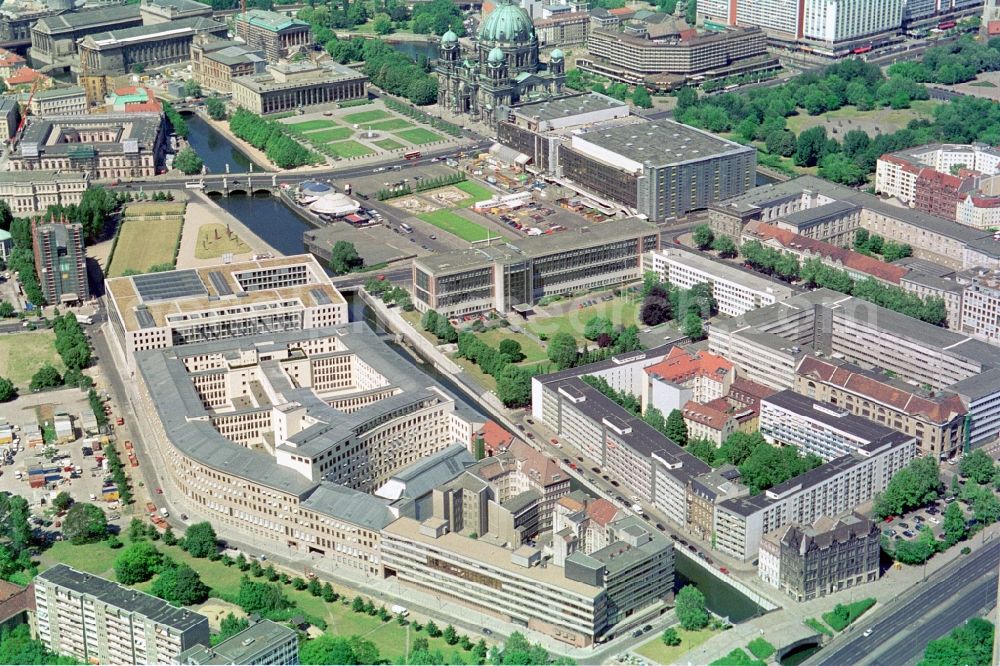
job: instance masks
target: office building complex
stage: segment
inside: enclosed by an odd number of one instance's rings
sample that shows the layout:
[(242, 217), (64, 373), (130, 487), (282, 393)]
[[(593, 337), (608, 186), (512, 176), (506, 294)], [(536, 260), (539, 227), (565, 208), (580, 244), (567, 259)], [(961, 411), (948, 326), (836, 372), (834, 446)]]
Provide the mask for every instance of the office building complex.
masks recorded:
[(234, 17), (235, 34), (246, 43), (251, 50), (262, 51), (268, 62), (277, 63), (280, 59), (289, 57), (290, 49), (312, 45), (312, 34), (308, 23), (276, 12), (258, 9), (252, 9), (245, 12), (239, 12)]
[(235, 78), (231, 82), (234, 103), (258, 114), (278, 113), (306, 107), (367, 98), (367, 77), (352, 69), (332, 62), (320, 64), (305, 61), (297, 63), (284, 63), (268, 66), (263, 73)]
[[(967, 412), (964, 434), (956, 438), (949, 425), (950, 436), (943, 439), (923, 439), (922, 455), (952, 457), (961, 447), (976, 446), (995, 440), (1000, 429), (1000, 372), (994, 347), (959, 333), (942, 329), (858, 299), (824, 289), (820, 289), (712, 326), (709, 332), (710, 350), (726, 357), (751, 379), (781, 389), (795, 387), (802, 360), (814, 356), (813, 364), (831, 358), (883, 371), (886, 375), (911, 382), (914, 387), (925, 385), (934, 391), (948, 391), (958, 395)], [(952, 408), (935, 415), (935, 421), (952, 423), (952, 417), (945, 417)], [(861, 415), (883, 422), (884, 410), (876, 416), (861, 410)], [(826, 396), (806, 393), (812, 397), (840, 405)]]
[(32, 225), (32, 235), (33, 249), (38, 280), (47, 303), (53, 305), (76, 303), (89, 299), (90, 291), (87, 275), (83, 228), (80, 224), (55, 222), (49, 223), (33, 220)]
[(560, 47), (570, 46), (578, 44), (586, 44), (590, 32), (591, 16), (585, 11), (561, 13), (545, 19), (537, 19), (533, 22), (540, 46), (553, 45)]
[(285, 331), (310, 329), (345, 324), (348, 319), (346, 302), (312, 255), (292, 256), (160, 273), (113, 278), (106, 281), (110, 318), (119, 341), (131, 365), (137, 352), (235, 337)]
[(790, 524), (766, 534), (760, 544), (758, 574), (762, 580), (800, 602), (818, 598), (846, 589), (878, 580), (880, 571), (880, 535), (877, 523), (856, 514), (851, 514), (838, 518), (822, 517), (811, 524)]
[(790, 298), (795, 293), (787, 284), (763, 277), (725, 262), (713, 260), (695, 252), (677, 247), (667, 247), (661, 250), (643, 255), (643, 272), (652, 271), (665, 281), (676, 287), (688, 289), (698, 284), (710, 285), (720, 313), (733, 316)]
[(63, 115), (79, 115), (87, 112), (87, 101), (84, 89), (77, 86), (62, 87), (36, 92), (32, 98), (30, 107), (33, 115), (40, 116)]
[(816, 400), (790, 390), (784, 390), (761, 400), (759, 427), (761, 435), (771, 444), (793, 446), (801, 450), (803, 454), (814, 454), (827, 462), (845, 455), (878, 447), (884, 440), (895, 437), (897, 431), (866, 418), (853, 414), (845, 408), (834, 404)]
[(294, 330), (137, 352), (138, 392), (154, 436), (149, 445), (164, 458), (173, 507), (274, 547), (315, 554), (351, 575), (377, 577), (382, 574), (379, 531), (404, 513), (395, 500), (372, 494), (410, 466), (436, 454), (447, 455), (445, 469), (458, 476), (464, 461), (452, 452), (467, 452), (482, 419), (423, 374), (401, 368), (396, 354), (361, 322), (333, 327)]
[(66, 206), (80, 203), (83, 195), (91, 182), (87, 173), (62, 173), (47, 171), (4, 172), (0, 178), (0, 198), (6, 202), (15, 215), (38, 212), (43, 213), (52, 205)]
[(40, 171), (81, 172), (95, 179), (134, 178), (153, 176), (161, 172), (164, 163), (167, 133), (164, 118), (160, 113), (112, 113), (53, 117), (30, 117), (9, 156), (9, 170), (14, 171)]
[(892, 204), (877, 197), (810, 176), (803, 176), (783, 183), (756, 187), (742, 195), (710, 206), (709, 223), (715, 233), (727, 235), (738, 242), (746, 226), (753, 222), (763, 222), (805, 237), (838, 245), (850, 245), (857, 229), (862, 228), (887, 240), (910, 245), (916, 258), (927, 260), (954, 270), (982, 266), (989, 268), (1000, 267), (1000, 242), (990, 231), (973, 229), (925, 212)]
[(634, 85), (642, 85), (667, 90), (705, 79), (721, 78), (777, 68), (777, 61), (767, 53), (765, 34), (760, 28), (735, 28), (718, 31), (701, 31), (690, 28), (681, 19), (667, 19), (654, 23), (630, 21), (621, 29), (597, 29), (592, 31), (587, 42), (588, 58), (578, 61), (579, 68)]
[(506, 116), (499, 110), (524, 102), (549, 96), (561, 96), (565, 76), (564, 54), (560, 48), (553, 49), (547, 66), (539, 57), (539, 41), (531, 20), (526, 11), (509, 0), (498, 0), (497, 6), (482, 20), (476, 42), (471, 50), (463, 49), (456, 34), (450, 30), (441, 37), (436, 68), (438, 79), (438, 105), (450, 112), (468, 115), (491, 126)]
[(240, 42), (212, 38), (204, 35), (198, 35), (191, 43), (191, 61), (193, 78), (204, 88), (224, 93), (232, 93), (232, 81), (236, 78), (264, 73), (267, 62), (263, 51), (252, 49)]
[(201, 34), (212, 35), (224, 38), (228, 30), (225, 24), (214, 20), (209, 16), (196, 16), (188, 18), (179, 18), (168, 22), (146, 23), (141, 26), (88, 35), (78, 45), (81, 68), (91, 72), (122, 73), (131, 72), (135, 67), (149, 68), (189, 61), (191, 46), (194, 37)]
[(641, 253), (659, 248), (660, 230), (651, 223), (638, 219), (626, 219), (591, 227), (578, 234), (567, 233), (523, 239), (517, 246), (510, 243), (444, 253), (418, 258), (413, 262), (413, 301), (420, 311), (431, 309), (448, 316), (491, 311), (508, 312), (519, 306), (530, 306), (546, 295), (572, 293), (577, 291), (622, 284), (640, 278)]
[(543, 561), (541, 551), (526, 545), (513, 550), (450, 532), (446, 525), (434, 520), (421, 522), (408, 518), (401, 518), (382, 530), (382, 550), (386, 575), (395, 575), (402, 585), (452, 599), (461, 604), (539, 632), (580, 648), (614, 637), (666, 610), (665, 603), (672, 598), (673, 556), (672, 543), (639, 519), (629, 517), (609, 525), (608, 547), (585, 554), (579, 551), (567, 556), (564, 567)]
[(298, 651), (298, 636), (294, 630), (280, 624), (251, 615), (251, 624), (247, 628), (215, 645), (196, 645), (179, 654), (171, 663), (189, 666), (284, 666), (299, 664)]
[(143, 664), (170, 663), (182, 652), (196, 645), (209, 645), (208, 618), (195, 612), (173, 606), (162, 600), (91, 574), (81, 572), (60, 563), (36, 576), (34, 584), (38, 637), (48, 650), (73, 657), (85, 663)]

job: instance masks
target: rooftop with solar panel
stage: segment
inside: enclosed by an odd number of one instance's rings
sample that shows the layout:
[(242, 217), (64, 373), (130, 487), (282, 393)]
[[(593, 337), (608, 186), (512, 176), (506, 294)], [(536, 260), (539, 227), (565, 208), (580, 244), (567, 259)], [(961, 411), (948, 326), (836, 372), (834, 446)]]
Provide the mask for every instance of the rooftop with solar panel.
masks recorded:
[(347, 303), (314, 257), (306, 254), (286, 257), (256, 259), (252, 261), (122, 277), (106, 280), (111, 316), (117, 336), (132, 364), (134, 352), (232, 338), (322, 327), (347, 323)]

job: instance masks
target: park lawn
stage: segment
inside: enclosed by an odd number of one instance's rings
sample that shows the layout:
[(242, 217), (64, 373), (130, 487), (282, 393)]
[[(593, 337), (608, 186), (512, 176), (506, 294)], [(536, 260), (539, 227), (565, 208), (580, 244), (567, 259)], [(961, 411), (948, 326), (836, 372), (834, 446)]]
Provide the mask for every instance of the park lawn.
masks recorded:
[(377, 140), (370, 142), (379, 147), (388, 151), (400, 149), (405, 147), (405, 145), (399, 142), (392, 139), (385, 139)]
[(526, 327), (535, 335), (546, 335), (549, 339), (558, 332), (570, 333), (582, 345), (585, 341), (583, 334), (587, 321), (594, 316), (601, 316), (608, 317), (614, 325), (630, 325), (637, 324), (638, 305), (632, 300), (618, 297), (611, 301), (605, 302), (599, 301), (594, 305), (580, 309), (575, 308), (563, 314), (549, 317), (536, 316)]
[(450, 355), (451, 360), (461, 367), (463, 371), (482, 387), (492, 392), (496, 392), (496, 381), (494, 377), (483, 372), (480, 367), (471, 361), (460, 356), (456, 353)]
[[(394, 661), (404, 657), (406, 642), (406, 628), (398, 625), (394, 620), (384, 624), (378, 617), (355, 613), (341, 601), (328, 603), (304, 590), (298, 591), (288, 585), (282, 585), (283, 592), (299, 610), (310, 615), (322, 618), (328, 623), (327, 634), (344, 636), (358, 635), (372, 641), (378, 647), (382, 657)], [(40, 555), (39, 570), (43, 571), (58, 563), (63, 563), (73, 568), (114, 580), (113, 561), (122, 550), (111, 550), (105, 542), (75, 546), (66, 541), (55, 543)], [(240, 579), (244, 574), (235, 566), (227, 567), (220, 562), (194, 558), (176, 546), (166, 546), (161, 541), (153, 543), (157, 548), (177, 562), (191, 566), (213, 590), (215, 596), (233, 598), (238, 594)], [(464, 659), (467, 654), (459, 646), (450, 646), (440, 638), (428, 638), (431, 650), (439, 649), (448, 656), (457, 649)], [(336, 583), (335, 590), (351, 599), (355, 593)], [(152, 580), (133, 586), (137, 589), (148, 592), (152, 584)], [(425, 633), (410, 630), (411, 641), (417, 637), (427, 637)], [(128, 548), (129, 541), (126, 534), (121, 534), (122, 540)], [(446, 625), (446, 621), (436, 620), (442, 630)], [(470, 635), (471, 639), (479, 640), (477, 636)]]
[(119, 277), (127, 270), (145, 272), (156, 264), (174, 264), (174, 253), (181, 231), (183, 219), (179, 217), (157, 220), (147, 220), (127, 219), (122, 223), (111, 264), (108, 269), (108, 277)]
[(352, 140), (336, 142), (326, 144), (326, 147), (333, 152), (339, 157), (344, 158), (356, 157), (370, 154), (374, 151), (362, 144)]
[(345, 115), (341, 118), (346, 122), (360, 125), (386, 119), (393, 118), (392, 114), (385, 110), (373, 109), (374, 110), (363, 111)]
[(442, 137), (434, 132), (423, 128), (413, 128), (413, 129), (397, 131), (393, 133), (414, 145), (428, 144), (440, 140)]
[(304, 132), (334, 127), (338, 124), (335, 121), (323, 119), (314, 119), (295, 123), (288, 123), (287, 125), (297, 130)]
[(365, 125), (365, 129), (370, 129), (374, 130), (387, 131), (405, 129), (414, 127), (414, 124), (406, 120), (399, 118), (393, 118), (391, 119)]
[(802, 131), (818, 125), (825, 125), (829, 136), (836, 122), (842, 121), (836, 128), (841, 136), (852, 129), (863, 129), (873, 136), (879, 127), (886, 132), (891, 132), (905, 127), (912, 119), (932, 119), (933, 109), (942, 103), (935, 100), (917, 100), (910, 103), (912, 108), (895, 110), (888, 108), (879, 108), (869, 111), (859, 111), (856, 107), (848, 106), (816, 116), (810, 116), (803, 109), (799, 109), (797, 114), (787, 118), (787, 128), (797, 135)]
[(136, 202), (128, 203), (125, 208), (123, 214), (125, 218), (143, 217), (178, 216), (183, 216), (186, 208), (186, 202), (153, 201), (147, 202)]
[(65, 367), (54, 346), (55, 334), (51, 329), (18, 333), (0, 335), (0, 377), (8, 379), (18, 388), (27, 389), (34, 374), (48, 362), (61, 373), (65, 371)]
[(654, 663), (663, 664), (671, 664), (678, 663), (683, 655), (705, 642), (718, 632), (707, 628), (696, 631), (688, 631), (677, 626), (676, 628), (681, 639), (681, 644), (677, 646), (666, 646), (661, 639), (662, 632), (634, 650)]
[(453, 186), (469, 194), (477, 201), (489, 199), (494, 196), (494, 192), (488, 188), (473, 181), (463, 181), (456, 184)]
[(310, 132), (304, 135), (307, 140), (317, 143), (326, 143), (336, 141), (340, 141), (348, 139), (353, 135), (354, 130), (346, 127), (337, 127), (328, 129)]
[(547, 352), (532, 338), (526, 335), (512, 332), (509, 328), (503, 327), (497, 327), (481, 333), (476, 333), (477, 337), (486, 344), (494, 348), (498, 348), (501, 341), (507, 339), (514, 340), (521, 344), (522, 351), (525, 356), (524, 362), (529, 363), (547, 359)]
[(484, 240), (489, 237), (500, 238), (500, 234), (492, 233), (482, 226), (476, 223), (466, 219), (447, 209), (442, 209), (433, 212), (421, 214), (419, 218), (431, 224), (468, 242), (474, 242)]
[(210, 223), (199, 226), (195, 255), (196, 259), (212, 259), (227, 253), (239, 254), (250, 252), (251, 248), (234, 233), (227, 230), (225, 225), (217, 223)]

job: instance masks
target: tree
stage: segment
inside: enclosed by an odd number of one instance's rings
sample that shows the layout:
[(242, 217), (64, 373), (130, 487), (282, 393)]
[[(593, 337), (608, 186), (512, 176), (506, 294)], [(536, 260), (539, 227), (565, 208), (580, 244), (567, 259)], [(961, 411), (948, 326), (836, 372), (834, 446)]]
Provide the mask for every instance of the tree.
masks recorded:
[(60, 491), (52, 501), (52, 505), (59, 511), (65, 511), (69, 509), (73, 502), (71, 495), (65, 491)]
[(509, 357), (513, 363), (523, 360), (525, 356), (523, 353), (521, 344), (517, 340), (509, 339), (504, 339), (499, 342), (498, 349), (499, 353)]
[(335, 592), (332, 586), (329, 582), (325, 582), (323, 586), (322, 595), (324, 601), (328, 603), (335, 602), (339, 598), (339, 594)]
[[(6, 201), (0, 201), (0, 230), (10, 231), (13, 220), (13, 215), (11, 209)], [(1, 88), (0, 92), (2, 92)]]
[(944, 534), (944, 540), (949, 547), (961, 541), (966, 537), (967, 531), (966, 519), (963, 510), (957, 502), (953, 502), (946, 509), (943, 516), (942, 526)]
[(299, 660), (301, 664), (341, 664), (350, 665), (369, 662), (359, 662), (351, 646), (349, 639), (342, 637), (324, 634), (314, 639), (308, 640), (301, 643), (299, 649)]
[(560, 332), (555, 334), (549, 342), (547, 353), (549, 360), (556, 365), (559, 370), (567, 369), (574, 366), (576, 362), (578, 353), (577, 343), (573, 336), (565, 332)]
[(333, 272), (337, 274), (345, 274), (363, 266), (363, 261), (358, 254), (354, 244), (348, 241), (336, 241), (331, 251), (330, 267)]
[(963, 664), (979, 666), (987, 666), (991, 661), (994, 640), (996, 640), (994, 626), (987, 620), (978, 617), (968, 620), (966, 624), (951, 631), (949, 635), (943, 638), (930, 641), (925, 649), (920, 666), (953, 666), (957, 664)]
[(714, 239), (714, 234), (709, 225), (705, 224), (701, 224), (694, 228), (692, 234), (692, 239), (699, 250), (705, 250), (710, 247)]
[(425, 331), (432, 332), (436, 330), (440, 315), (435, 310), (428, 310), (422, 315), (421, 322), (421, 326)]
[(192, 78), (185, 81), (184, 90), (186, 96), (191, 97), (201, 97), (202, 93), (201, 87), (198, 81)]
[(429, 620), (425, 627), (426, 634), (432, 638), (441, 636), (442, 632), (433, 620)]
[(135, 74), (140, 74), (144, 73), (145, 69), (144, 64), (140, 63), (134, 63), (131, 68), (131, 72)]
[(490, 660), (490, 663), (506, 665), (520, 665), (549, 664), (550, 656), (547, 650), (539, 644), (532, 644), (519, 632), (514, 631), (507, 639), (497, 660)]
[(283, 593), (281, 588), (278, 584), (255, 581), (244, 575), (241, 579), (237, 602), (240, 607), (247, 612), (265, 614), (287, 608), (291, 605)]
[(731, 258), (737, 256), (737, 249), (733, 240), (727, 236), (719, 236), (714, 239), (711, 247), (715, 251), (719, 253), (720, 257), (725, 258)]
[(133, 543), (118, 555), (114, 563), (114, 569), (118, 582), (124, 585), (131, 585), (150, 580), (163, 564), (163, 555), (149, 542), (144, 540)]
[(790, 157), (796, 152), (797, 142), (795, 134), (785, 129), (770, 131), (765, 138), (765, 146), (768, 153), (785, 157)]
[(215, 120), (225, 120), (228, 114), (225, 103), (222, 99), (213, 96), (206, 100), (206, 109), (210, 117)]
[(842, 153), (833, 153), (825, 156), (821, 160), (818, 175), (828, 180), (850, 186), (858, 185), (866, 181), (866, 175), (863, 169), (846, 155)]
[(687, 0), (686, 4), (685, 19), (690, 26), (695, 26), (697, 22), (697, 0)]
[(688, 435), (687, 426), (684, 420), (682, 412), (678, 409), (673, 409), (668, 416), (666, 420), (666, 436), (675, 443), (681, 446), (686, 446), (688, 439)]
[(7, 402), (17, 398), (17, 392), (13, 383), (7, 378), (0, 377), (0, 402)]
[(185, 548), (192, 557), (199, 558), (206, 558), (218, 552), (218, 541), (216, 533), (210, 523), (206, 522), (202, 522), (191, 525), (185, 533)]
[(391, 33), (393, 30), (393, 26), (391, 18), (385, 14), (379, 14), (374, 18), (372, 26), (375, 34), (384, 35)]
[(683, 333), (693, 341), (698, 341), (705, 337), (702, 320), (696, 313), (689, 313), (684, 317), (682, 324)]
[(249, 621), (245, 618), (239, 618), (230, 611), (222, 620), (220, 624), (220, 632), (216, 639), (218, 643), (241, 632), (249, 627)]
[(210, 590), (202, 581), (198, 573), (190, 566), (182, 564), (180, 565), (166, 568), (156, 579), (151, 588), (152, 594), (175, 605), (184, 606), (201, 603), (208, 598)]
[(179, 151), (174, 159), (173, 166), (186, 175), (191, 175), (200, 173), (203, 169), (204, 163), (198, 154), (189, 145)]
[(685, 585), (677, 594), (675, 600), (675, 612), (682, 628), (689, 631), (699, 630), (708, 626), (709, 616), (705, 606), (705, 596), (694, 585)]
[(813, 166), (817, 165), (825, 154), (827, 140), (825, 127), (821, 125), (806, 130), (800, 133), (797, 140), (796, 149), (794, 156), (794, 163), (798, 166)]
[(62, 383), (62, 377), (58, 371), (50, 364), (44, 364), (33, 376), (28, 387), (33, 391), (38, 391), (48, 388), (59, 387)]
[(664, 644), (668, 646), (677, 646), (681, 644), (681, 639), (676, 629), (671, 627), (663, 631), (661, 639)]
[(988, 483), (992, 480), (996, 471), (996, 467), (991, 457), (981, 449), (977, 449), (962, 458), (960, 465), (960, 473), (964, 476), (969, 478), (980, 485)]
[(80, 663), (74, 658), (57, 654), (49, 651), (41, 641), (32, 639), (29, 624), (19, 624), (11, 629), (3, 631), (0, 635), (0, 663), (5, 664), (75, 664)]
[(315, 597), (318, 597), (322, 595), (322, 583), (315, 577), (310, 579), (307, 588), (310, 594)]
[(500, 372), (496, 379), (497, 387), (497, 396), (506, 407), (511, 408), (522, 407), (529, 404), (531, 400), (531, 376), (528, 371), (513, 364), (507, 364)]
[(904, 564), (911, 565), (918, 565), (927, 561), (937, 551), (937, 543), (934, 537), (933, 531), (927, 527), (921, 529), (917, 538), (910, 540), (901, 540), (896, 543), (895, 559)]
[(76, 503), (69, 510), (63, 521), (63, 534), (70, 542), (76, 545), (95, 542), (103, 539), (107, 532), (107, 522), (105, 514), (100, 508), (88, 503)]
[(595, 315), (586, 322), (584, 332), (584, 337), (589, 340), (596, 340), (602, 334), (610, 334), (614, 331), (614, 326), (612, 322), (609, 318)]
[(654, 326), (662, 323), (670, 319), (671, 313), (671, 306), (668, 294), (666, 290), (662, 285), (657, 284), (650, 289), (646, 296), (640, 309), (640, 321), (647, 326)]
[(797, 447), (777, 447), (764, 443), (759, 443), (739, 467), (742, 482), (749, 486), (751, 494), (756, 494), (821, 465), (823, 461), (813, 453), (800, 456)]
[(915, 458), (908, 466), (895, 474), (887, 485), (886, 490), (875, 497), (873, 508), (874, 516), (880, 520), (892, 515), (898, 515), (910, 509), (924, 505), (938, 497), (941, 486), (937, 461), (932, 457)]
[(0, 318), (11, 318), (16, 314), (14, 306), (10, 302), (6, 301), (0, 301)]
[(645, 87), (640, 85), (635, 88), (632, 97), (632, 103), (639, 108), (647, 109), (652, 108), (653, 103), (648, 91)]
[(442, 635), (447, 644), (452, 645), (457, 644), (459, 639), (457, 632), (453, 626), (449, 623), (444, 630)]

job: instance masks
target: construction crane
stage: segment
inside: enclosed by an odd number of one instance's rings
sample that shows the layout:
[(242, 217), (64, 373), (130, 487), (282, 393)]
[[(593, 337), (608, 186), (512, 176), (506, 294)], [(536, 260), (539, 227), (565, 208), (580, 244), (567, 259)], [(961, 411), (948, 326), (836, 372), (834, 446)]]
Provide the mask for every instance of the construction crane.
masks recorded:
[(36, 92), (37, 88), (43, 77), (37, 77), (32, 85), (26, 107), (16, 131), (15, 136), (19, 138), (20, 134), (26, 123), (27, 118), (30, 111), (30, 105)]

